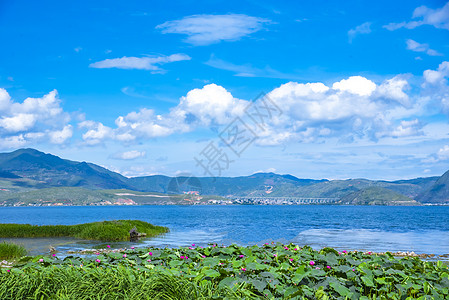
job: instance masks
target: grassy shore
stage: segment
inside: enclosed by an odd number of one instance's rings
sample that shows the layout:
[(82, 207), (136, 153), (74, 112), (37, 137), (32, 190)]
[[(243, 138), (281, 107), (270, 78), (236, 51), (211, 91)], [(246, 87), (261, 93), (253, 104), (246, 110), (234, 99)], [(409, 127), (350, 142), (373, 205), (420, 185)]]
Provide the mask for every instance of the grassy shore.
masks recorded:
[(26, 255), (27, 253), (26, 249), (23, 246), (12, 243), (9, 243), (3, 242), (1, 243), (0, 244), (0, 259), (10, 259), (19, 258)]
[(147, 237), (150, 237), (158, 235), (162, 233), (168, 232), (168, 228), (159, 226), (155, 226), (147, 222), (136, 220), (119, 220), (115, 221), (107, 221), (73, 225), (47, 225), (41, 226), (25, 224), (0, 224), (0, 237), (7, 238), (43, 237), (73, 237), (83, 239), (106, 241), (123, 241), (129, 239), (129, 231), (134, 227), (136, 227), (139, 233), (145, 233)]
[(105, 253), (83, 258), (72, 256), (61, 259), (50, 257), (24, 257), (13, 267), (0, 269), (0, 299), (107, 299), (364, 299), (449, 299), (449, 267), (441, 262), (431, 262), (409, 257), (398, 259), (388, 253), (384, 255), (356, 252), (338, 252), (330, 248), (325, 248), (319, 251), (293, 244), (285, 245), (279, 243), (262, 246), (240, 247), (236, 245), (221, 247), (214, 245), (205, 248), (194, 246), (176, 249), (140, 248), (127, 250), (121, 253), (113, 252)]

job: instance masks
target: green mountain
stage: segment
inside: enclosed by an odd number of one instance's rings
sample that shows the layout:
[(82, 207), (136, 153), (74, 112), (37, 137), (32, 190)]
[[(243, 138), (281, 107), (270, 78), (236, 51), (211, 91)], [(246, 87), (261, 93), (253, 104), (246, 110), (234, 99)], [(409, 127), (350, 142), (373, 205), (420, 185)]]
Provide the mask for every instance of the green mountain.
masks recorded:
[(369, 187), (352, 193), (341, 198), (340, 202), (343, 204), (358, 205), (416, 205), (420, 205), (420, 203), (394, 191), (381, 187)]
[(29, 179), (39, 182), (44, 183), (46, 187), (66, 186), (77, 187), (83, 187), (91, 189), (122, 188), (127, 186), (126, 182), (127, 178), (119, 174), (93, 164), (84, 162), (78, 162), (62, 159), (56, 156), (50, 154), (46, 154), (33, 149), (20, 149), (10, 153), (0, 153), (0, 170), (3, 174), (7, 174), (9, 179), (12, 176)]
[(449, 171), (447, 171), (425, 192), (418, 197), (417, 196), (417, 200), (423, 203), (440, 204), (449, 204)]
[[(41, 189), (55, 187), (76, 187), (91, 190), (125, 189), (137, 192), (172, 194), (182, 194), (188, 192), (204, 195), (262, 197), (340, 198), (372, 188), (382, 188), (383, 194), (387, 193), (385, 189), (425, 203), (443, 204), (449, 202), (449, 173), (445, 174), (441, 177), (433, 177), (394, 181), (379, 181), (363, 179), (333, 180), (324, 180), (302, 179), (289, 175), (282, 175), (271, 173), (257, 173), (249, 176), (231, 177), (172, 177), (160, 175), (128, 178), (92, 163), (71, 161), (64, 159), (32, 149), (21, 149), (8, 153), (0, 153), (0, 198), (10, 193), (29, 192)], [(82, 194), (88, 197), (100, 197), (99, 195), (87, 194), (83, 190)], [(32, 193), (24, 197), (38, 196)]]
[(128, 182), (131, 187), (136, 190), (149, 192), (151, 191), (165, 193), (174, 193), (185, 192), (189, 190), (197, 190), (206, 195), (237, 196), (280, 196), (289, 195), (295, 191), (299, 186), (305, 186), (326, 181), (326, 180), (299, 179), (291, 175), (280, 175), (272, 173), (257, 173), (249, 176), (233, 177), (202, 177), (198, 178), (194, 177), (179, 177), (175, 178), (159, 175), (142, 177), (130, 178)]

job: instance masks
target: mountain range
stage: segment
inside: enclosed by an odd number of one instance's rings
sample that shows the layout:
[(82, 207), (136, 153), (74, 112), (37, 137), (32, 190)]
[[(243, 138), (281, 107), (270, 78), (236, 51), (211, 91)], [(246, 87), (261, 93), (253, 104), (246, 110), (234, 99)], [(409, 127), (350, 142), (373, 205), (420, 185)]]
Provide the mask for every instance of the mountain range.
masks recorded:
[(47, 154), (34, 149), (21, 149), (8, 153), (0, 153), (0, 198), (6, 194), (30, 192), (46, 188), (75, 187), (87, 190), (106, 190), (125, 189), (138, 192), (152, 192), (166, 194), (182, 194), (188, 192), (198, 193), (202, 195), (214, 195), (226, 197), (293, 197), (316, 198), (339, 198), (344, 204), (378, 204), (407, 205), (423, 203), (436, 204), (449, 204), (449, 171), (439, 177), (431, 177), (392, 181), (360, 179), (336, 180), (327, 180), (301, 179), (291, 175), (281, 175), (273, 173), (258, 173), (247, 176), (233, 177), (172, 177), (159, 175), (129, 178), (92, 163), (67, 160), (51, 154)]

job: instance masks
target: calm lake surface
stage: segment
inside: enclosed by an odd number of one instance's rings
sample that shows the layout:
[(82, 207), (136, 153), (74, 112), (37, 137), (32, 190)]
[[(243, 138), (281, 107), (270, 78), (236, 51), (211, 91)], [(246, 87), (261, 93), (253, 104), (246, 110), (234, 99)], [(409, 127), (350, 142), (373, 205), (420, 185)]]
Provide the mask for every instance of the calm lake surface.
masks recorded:
[[(434, 206), (414, 207), (362, 206), (349, 206), (302, 205), (298, 206), (163, 206), (51, 207), (0, 207), (0, 223), (25, 223), (38, 225), (51, 224), (74, 224), (106, 220), (127, 219), (137, 219), (170, 228), (170, 232), (163, 236), (142, 240), (133, 244), (126, 242), (113, 244), (114, 247), (144, 246), (169, 247), (187, 246), (191, 244), (206, 245), (213, 242), (225, 245), (235, 243), (240, 245), (257, 244), (274, 241), (293, 242), (302, 245), (309, 245), (317, 249), (327, 246), (342, 250), (397, 251), (411, 251), (439, 255), (449, 253), (449, 207)], [(30, 250), (30, 254), (48, 252), (48, 245), (55, 245), (60, 252), (71, 250), (106, 246), (98, 242), (64, 239), (17, 239), (16, 242), (22, 243)]]

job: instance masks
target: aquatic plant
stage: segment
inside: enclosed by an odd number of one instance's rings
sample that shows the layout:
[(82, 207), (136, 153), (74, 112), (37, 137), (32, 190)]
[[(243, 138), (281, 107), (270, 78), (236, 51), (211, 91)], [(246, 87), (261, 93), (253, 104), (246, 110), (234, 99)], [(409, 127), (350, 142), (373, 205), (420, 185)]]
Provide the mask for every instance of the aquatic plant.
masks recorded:
[(261, 247), (257, 246), (243, 247), (232, 245), (225, 247), (214, 246), (190, 249), (186, 247), (174, 249), (146, 248), (138, 248), (121, 253), (109, 252), (92, 257), (83, 258), (72, 256), (61, 259), (49, 257), (24, 257), (13, 269), (0, 271), (0, 299), (16, 299), (10, 295), (19, 295), (23, 298), (90, 299), (94, 298), (161, 299), (369, 299), (447, 299), (449, 295), (449, 270), (447, 264), (439, 262), (424, 261), (416, 257), (396, 258), (390, 255), (365, 254), (361, 252), (348, 252), (339, 254), (334, 249), (328, 248), (317, 251), (307, 246), (301, 248), (297, 245), (268, 244)]
[(19, 258), (26, 255), (27, 253), (26, 249), (23, 246), (12, 243), (11, 243), (4, 242), (0, 243), (0, 259), (6, 259)]
[(154, 225), (140, 220), (115, 220), (113, 221), (109, 221), (97, 222), (73, 225), (44, 225), (42, 226), (26, 224), (0, 224), (0, 237), (18, 238), (27, 237), (71, 237), (94, 240), (107, 241), (121, 241), (129, 239), (129, 231), (134, 227), (136, 227), (139, 233), (145, 233), (148, 238), (163, 233), (168, 232), (168, 228)]

